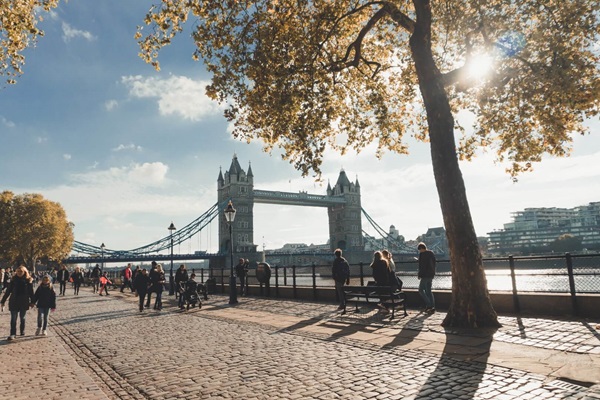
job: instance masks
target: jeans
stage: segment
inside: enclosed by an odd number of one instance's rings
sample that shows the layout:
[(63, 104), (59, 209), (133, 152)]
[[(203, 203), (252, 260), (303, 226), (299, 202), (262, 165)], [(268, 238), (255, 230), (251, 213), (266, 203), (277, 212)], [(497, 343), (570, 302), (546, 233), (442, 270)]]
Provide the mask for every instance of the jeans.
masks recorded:
[(16, 336), (16, 332), (17, 318), (19, 315), (20, 319), (20, 332), (24, 334), (25, 326), (26, 310), (18, 310), (16, 311), (10, 311), (11, 313), (10, 330), (10, 335), (12, 336)]
[(434, 297), (432, 291), (432, 282), (433, 278), (421, 278), (420, 281), (418, 290), (425, 303), (426, 307), (431, 308), (435, 308), (435, 302)]
[(37, 326), (43, 330), (47, 329), (48, 320), (48, 316), (50, 311), (50, 308), (38, 308)]
[(79, 294), (79, 290), (81, 285), (80, 283), (74, 283), (74, 294), (77, 295)]
[(59, 284), (59, 293), (60, 295), (64, 295), (65, 294), (66, 286), (67, 282), (65, 281), (60, 281)]
[(237, 277), (240, 281), (240, 295), (242, 296), (246, 295), (246, 287), (247, 289), (246, 282), (246, 276), (245, 275), (239, 276)]
[(157, 291), (154, 305), (154, 309), (161, 309), (162, 307), (162, 291)]

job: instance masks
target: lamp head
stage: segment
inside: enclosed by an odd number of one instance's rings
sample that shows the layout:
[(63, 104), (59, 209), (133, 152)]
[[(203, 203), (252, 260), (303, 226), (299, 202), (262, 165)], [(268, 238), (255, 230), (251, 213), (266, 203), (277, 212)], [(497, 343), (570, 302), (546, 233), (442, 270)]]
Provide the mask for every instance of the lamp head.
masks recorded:
[(232, 201), (230, 200), (224, 212), (227, 223), (231, 224), (232, 223), (234, 222), (236, 211), (233, 207)]
[(168, 228), (168, 230), (172, 231), (175, 230), (176, 230), (176, 228), (173, 223), (172, 221), (170, 225)]

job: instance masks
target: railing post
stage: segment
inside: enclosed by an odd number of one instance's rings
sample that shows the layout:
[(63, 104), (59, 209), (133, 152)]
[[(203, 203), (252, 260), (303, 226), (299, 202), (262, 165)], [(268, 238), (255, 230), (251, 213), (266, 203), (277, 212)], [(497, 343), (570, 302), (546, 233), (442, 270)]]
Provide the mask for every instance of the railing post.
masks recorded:
[(224, 273), (224, 268), (221, 268), (221, 287), (222, 293), (225, 293), (225, 289), (224, 282), (225, 281), (224, 276), (225, 278)]
[(284, 281), (283, 285), (286, 286), (287, 286), (287, 269), (284, 265), (283, 270), (283, 277)]
[(276, 264), (275, 267), (275, 289), (276, 297), (279, 298), (279, 283), (278, 279), (279, 275), (278, 270), (279, 272), (279, 268)]
[(202, 268), (201, 270), (200, 268), (201, 283), (204, 283), (205, 282), (204, 275), (204, 268)]
[(509, 257), (509, 263), (512, 285), (513, 300), (514, 308), (516, 313), (520, 313), (521, 311), (516, 282), (515, 267), (514, 262), (514, 258), (511, 254)]
[(360, 269), (360, 286), (364, 286), (364, 275), (363, 266), (363, 262), (361, 262), (359, 263)]
[(569, 283), (570, 292), (572, 303), (573, 311), (575, 316), (579, 316), (579, 310), (577, 301), (575, 284), (574, 279), (573, 266), (571, 253), (565, 253), (567, 268)]
[(313, 299), (316, 300), (318, 296), (317, 294), (316, 277), (316, 266), (314, 262), (312, 264), (312, 275), (313, 293)]
[(292, 272), (293, 290), (293, 298), (297, 298), (296, 278), (296, 266), (294, 265), (292, 265)]

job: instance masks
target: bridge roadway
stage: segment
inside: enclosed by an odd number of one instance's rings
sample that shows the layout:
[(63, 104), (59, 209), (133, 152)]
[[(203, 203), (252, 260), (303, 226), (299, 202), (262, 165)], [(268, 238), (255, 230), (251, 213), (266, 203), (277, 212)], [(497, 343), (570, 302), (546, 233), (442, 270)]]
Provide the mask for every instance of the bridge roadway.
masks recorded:
[[(503, 327), (496, 331), (444, 330), (440, 325), (444, 313), (430, 315), (409, 309), (409, 316), (392, 322), (373, 309), (341, 316), (334, 304), (241, 297), (237, 306), (227, 306), (227, 295), (212, 295), (200, 310), (180, 311), (168, 295), (162, 311), (147, 310), (138, 312), (133, 294), (114, 291), (108, 296), (93, 295), (90, 288), (82, 288), (79, 296), (73, 296), (71, 290), (59, 298), (56, 312), (52, 313), (48, 337), (34, 337), (35, 313), (28, 313), (26, 335), (13, 342), (0, 340), (0, 354), (5, 368), (0, 377), (0, 400), (41, 399), (269, 399), (490, 399), (511, 400), (600, 399), (600, 338), (598, 321), (500, 317)], [(7, 334), (9, 313), (0, 313), (0, 326)]]

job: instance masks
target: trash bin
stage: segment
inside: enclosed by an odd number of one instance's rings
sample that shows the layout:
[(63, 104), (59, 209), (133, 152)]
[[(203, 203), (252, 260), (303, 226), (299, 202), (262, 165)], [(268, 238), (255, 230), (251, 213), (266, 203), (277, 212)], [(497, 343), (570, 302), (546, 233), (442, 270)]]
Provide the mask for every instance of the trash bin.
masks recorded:
[(216, 292), (216, 279), (214, 278), (210, 278), (205, 281), (205, 283), (206, 289), (208, 294), (215, 294)]

